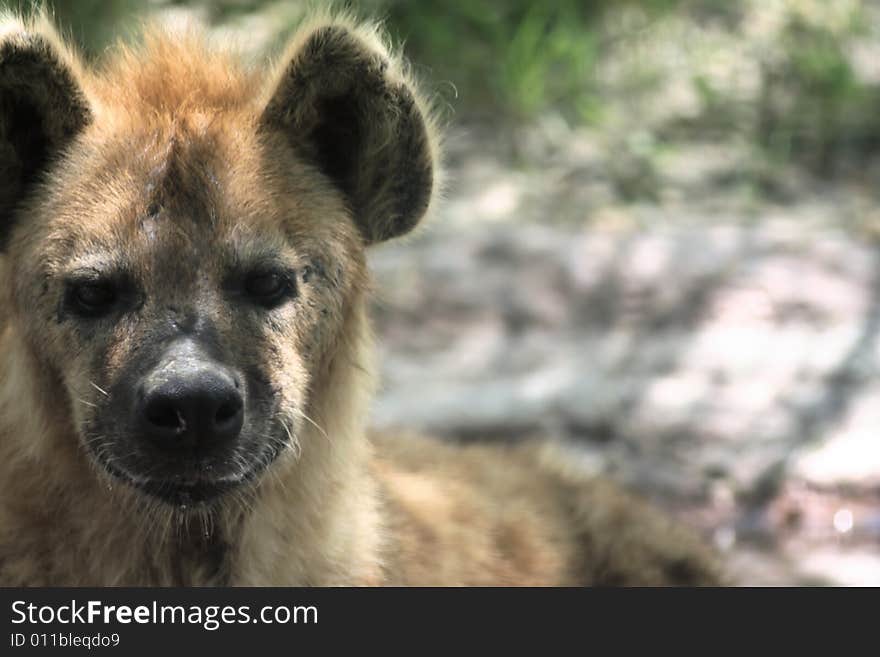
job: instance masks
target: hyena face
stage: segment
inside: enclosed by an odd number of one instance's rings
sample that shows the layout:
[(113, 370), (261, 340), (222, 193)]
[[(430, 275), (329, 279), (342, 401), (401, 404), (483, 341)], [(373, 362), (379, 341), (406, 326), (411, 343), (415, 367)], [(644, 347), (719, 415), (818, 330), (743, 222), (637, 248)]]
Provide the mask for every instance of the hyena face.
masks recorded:
[(6, 175), (0, 186), (0, 236), (7, 261), (10, 319), (32, 350), (88, 457), (109, 475), (171, 503), (202, 502), (259, 476), (280, 454), (296, 453), (302, 423), (309, 421), (310, 387), (328, 366), (365, 286), (363, 246), (404, 233), (417, 223), (429, 205), (434, 179), (434, 149), (424, 112), (394, 61), (372, 33), (337, 20), (301, 32), (274, 75), (246, 72), (189, 39), (153, 35), (140, 51), (121, 52), (102, 74), (86, 74), (47, 28), (13, 24), (0, 33), (0, 166)]
[[(167, 499), (197, 501), (255, 476), (294, 440), (299, 423), (305, 415), (312, 371), (327, 359), (362, 271), (356, 231), (346, 226), (344, 206), (321, 180), (305, 170), (293, 179), (282, 175), (254, 130), (247, 134), (219, 119), (212, 124), (123, 133), (105, 137), (57, 191), (34, 207), (43, 225), (33, 226), (26, 241), (14, 244), (16, 271), (14, 298), (30, 327), (30, 339), (62, 382), (79, 435), (93, 458), (111, 474)], [(134, 155), (117, 160), (115, 154), (131, 149)]]

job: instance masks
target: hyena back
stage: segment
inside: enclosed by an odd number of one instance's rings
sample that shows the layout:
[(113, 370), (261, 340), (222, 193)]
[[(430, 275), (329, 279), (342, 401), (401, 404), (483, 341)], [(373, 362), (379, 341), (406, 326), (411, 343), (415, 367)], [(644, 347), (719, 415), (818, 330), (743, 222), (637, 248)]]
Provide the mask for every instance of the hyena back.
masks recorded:
[(274, 69), (250, 69), (208, 46), (198, 34), (149, 30), (139, 47), (116, 47), (98, 68), (85, 67), (44, 17), (27, 22), (6, 17), (0, 31), (0, 585), (704, 584), (717, 582), (714, 561), (690, 535), (606, 485), (570, 471), (551, 445), (455, 447), (416, 437), (368, 437), (365, 429), (373, 382), (371, 337), (364, 309), (369, 283), (364, 249), (410, 231), (430, 209), (439, 184), (438, 138), (429, 110), (399, 59), (373, 28), (341, 17), (315, 19), (300, 30)]

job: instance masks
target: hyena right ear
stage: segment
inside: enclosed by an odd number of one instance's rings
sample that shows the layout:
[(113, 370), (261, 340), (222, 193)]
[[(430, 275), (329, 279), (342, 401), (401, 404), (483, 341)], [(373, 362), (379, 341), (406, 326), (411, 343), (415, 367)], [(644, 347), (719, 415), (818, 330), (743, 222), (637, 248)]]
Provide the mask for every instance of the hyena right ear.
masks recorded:
[(10, 234), (18, 205), (52, 160), (91, 120), (91, 111), (78, 81), (79, 66), (73, 54), (68, 50), (44, 16), (37, 17), (30, 24), (0, 15), (0, 253), (4, 250)]
[(360, 25), (343, 17), (320, 19), (300, 31), (287, 51), (278, 73), (270, 83), (262, 121), (264, 127), (285, 136), (298, 153), (320, 169), (345, 195), (366, 244), (383, 241), (410, 231), (426, 213), (436, 191), (438, 174), (438, 147), (430, 115), (398, 58), (389, 53), (375, 27)]

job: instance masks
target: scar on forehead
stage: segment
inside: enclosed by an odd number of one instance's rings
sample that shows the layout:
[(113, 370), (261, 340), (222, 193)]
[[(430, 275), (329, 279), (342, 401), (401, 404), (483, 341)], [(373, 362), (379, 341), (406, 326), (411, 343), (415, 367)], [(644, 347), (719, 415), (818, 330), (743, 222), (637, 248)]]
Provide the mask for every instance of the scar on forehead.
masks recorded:
[(151, 241), (156, 240), (157, 230), (157, 222), (155, 216), (150, 215), (141, 219), (140, 226), (147, 239)]
[[(162, 208), (161, 202), (156, 199), (152, 199), (147, 206), (145, 214), (140, 217), (139, 224), (140, 228), (149, 240), (155, 240), (157, 233), (158, 221)], [(148, 192), (151, 191), (148, 185)]]
[(146, 176), (145, 192), (149, 201), (146, 212), (146, 219), (157, 220), (169, 203), (186, 207), (193, 219), (202, 215), (212, 220), (216, 212), (210, 190), (221, 186), (217, 175), (209, 164), (211, 148), (200, 135), (191, 134), (187, 127), (174, 123), (168, 133), (156, 135), (153, 144), (145, 155), (151, 163)]
[(154, 218), (162, 211), (162, 203), (155, 193), (155, 185), (152, 183), (148, 183), (146, 190), (149, 200), (146, 210), (146, 218)]

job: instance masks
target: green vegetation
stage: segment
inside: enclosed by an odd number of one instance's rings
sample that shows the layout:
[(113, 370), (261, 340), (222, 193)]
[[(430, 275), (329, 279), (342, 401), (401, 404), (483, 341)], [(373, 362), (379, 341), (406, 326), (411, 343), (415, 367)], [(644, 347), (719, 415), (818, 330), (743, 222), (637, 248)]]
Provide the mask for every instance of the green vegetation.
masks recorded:
[(449, 2), (392, 2), (387, 7), (388, 24), (395, 34), (404, 39), (414, 59), (431, 67), (433, 75), (454, 82), (463, 104), (495, 113), (502, 112), (521, 119), (533, 117), (550, 106), (560, 106), (576, 117), (593, 119), (597, 109), (593, 86), (593, 71), (597, 61), (597, 34), (593, 31), (595, 3), (574, 1), (546, 3), (517, 0), (502, 3), (491, 0), (453, 0)]
[[(482, 116), (514, 123), (530, 121), (546, 113), (556, 114), (572, 126), (587, 125), (652, 135), (660, 141), (672, 133), (679, 139), (706, 135), (750, 142), (768, 167), (795, 162), (823, 175), (834, 173), (842, 162), (861, 162), (880, 153), (880, 77), (875, 68), (880, 52), (880, 8), (871, 0), (790, 0), (785, 3), (768, 3), (757, 0), (552, 0), (363, 0), (349, 3), (359, 14), (384, 17), (390, 32), (454, 111), (459, 121)], [(82, 43), (87, 53), (95, 54), (142, 10), (175, 6), (200, 6), (210, 22), (231, 24), (256, 11), (271, 12), (277, 39), (265, 43), (268, 50), (294, 28), (304, 2), (267, 0), (153, 0), (150, 4), (133, 0), (49, 0), (59, 20)], [(663, 90), (685, 84), (697, 100), (697, 112), (651, 111), (663, 102)], [(751, 85), (717, 71), (724, 55), (736, 65), (750, 64)], [(17, 9), (32, 5), (29, 0), (6, 0), (7, 5)], [(875, 62), (873, 78), (859, 59)]]
[[(136, 21), (139, 14), (145, 7), (143, 0), (50, 0), (45, 3), (51, 10), (59, 24), (63, 26), (66, 33), (71, 34), (88, 53), (93, 54), (99, 51)], [(35, 0), (0, 0), (0, 6), (18, 13), (28, 13), (41, 4)]]
[(760, 114), (755, 139), (782, 160), (796, 158), (822, 174), (832, 173), (841, 158), (861, 158), (880, 149), (880, 84), (859, 79), (848, 51), (853, 40), (863, 35), (862, 13), (855, 11), (840, 28), (807, 22), (802, 16), (792, 16), (781, 33), (780, 42), (783, 56), (764, 64)]

